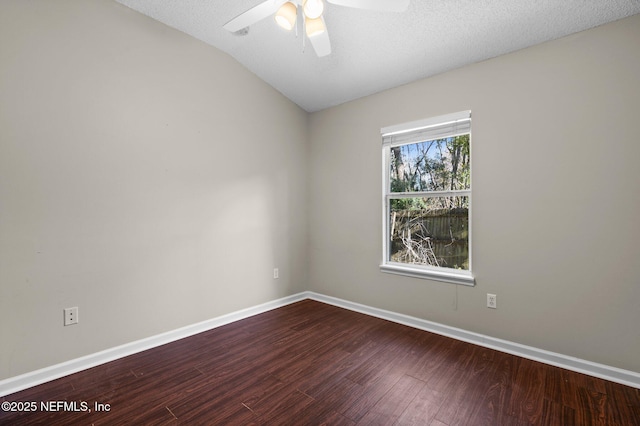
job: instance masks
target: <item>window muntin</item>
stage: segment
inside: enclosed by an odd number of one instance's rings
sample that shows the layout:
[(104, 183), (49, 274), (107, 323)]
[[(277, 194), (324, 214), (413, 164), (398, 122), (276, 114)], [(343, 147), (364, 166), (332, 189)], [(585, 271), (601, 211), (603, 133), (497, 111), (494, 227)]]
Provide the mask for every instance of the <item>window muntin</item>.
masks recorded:
[(470, 225), (471, 190), (471, 128), (470, 111), (459, 113), (382, 129), (383, 139), (383, 206), (384, 210), (383, 227), (383, 261), (380, 268), (384, 271), (471, 285), (475, 283), (471, 274)]

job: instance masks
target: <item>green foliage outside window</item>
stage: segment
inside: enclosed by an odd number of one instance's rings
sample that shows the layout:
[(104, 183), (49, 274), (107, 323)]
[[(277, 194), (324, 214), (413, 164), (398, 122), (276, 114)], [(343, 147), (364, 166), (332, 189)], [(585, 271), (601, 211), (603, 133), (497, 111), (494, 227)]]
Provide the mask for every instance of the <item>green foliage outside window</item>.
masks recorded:
[[(459, 269), (469, 269), (468, 222), (469, 197), (455, 194), (440, 194), (446, 192), (470, 189), (470, 141), (469, 134), (458, 136), (390, 147), (390, 191), (392, 196), (389, 200), (390, 252), (390, 259), (397, 262), (422, 264)], [(393, 194), (404, 194), (404, 197), (393, 198)], [(416, 197), (406, 197), (412, 193), (416, 193)]]

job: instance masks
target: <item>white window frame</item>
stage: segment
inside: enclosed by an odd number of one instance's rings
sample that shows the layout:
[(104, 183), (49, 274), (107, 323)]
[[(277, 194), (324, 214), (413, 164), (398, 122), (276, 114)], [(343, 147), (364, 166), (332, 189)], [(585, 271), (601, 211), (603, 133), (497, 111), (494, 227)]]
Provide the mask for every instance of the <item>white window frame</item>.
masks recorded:
[[(390, 186), (390, 158), (391, 147), (466, 134), (470, 134), (470, 156), (472, 151), (471, 134), (471, 111), (460, 112), (392, 126), (381, 128), (382, 144), (382, 182), (383, 190), (382, 202), (383, 224), (382, 262), (379, 269), (383, 272), (470, 286), (475, 286), (475, 279), (472, 273), (472, 229), (471, 210), (472, 204), (471, 187), (467, 190), (429, 192), (430, 195), (441, 196), (469, 196), (469, 270), (461, 270), (450, 268), (394, 262), (389, 259), (389, 211), (391, 199), (416, 197), (417, 193), (391, 193)], [(473, 168), (473, 160), (470, 167)]]

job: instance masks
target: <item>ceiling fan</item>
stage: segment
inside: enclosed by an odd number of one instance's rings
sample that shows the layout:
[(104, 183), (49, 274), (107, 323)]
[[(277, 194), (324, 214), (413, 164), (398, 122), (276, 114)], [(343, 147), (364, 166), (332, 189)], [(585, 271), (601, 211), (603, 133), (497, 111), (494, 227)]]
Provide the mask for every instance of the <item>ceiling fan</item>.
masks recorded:
[[(286, 30), (291, 30), (296, 26), (299, 10), (303, 21), (304, 30), (318, 57), (326, 56), (331, 53), (331, 46), (323, 15), (324, 7), (323, 0), (266, 0), (229, 21), (222, 27), (231, 32), (238, 32), (273, 14), (276, 22)], [(402, 12), (406, 10), (410, 0), (325, 0), (329, 3), (342, 6), (369, 10)]]

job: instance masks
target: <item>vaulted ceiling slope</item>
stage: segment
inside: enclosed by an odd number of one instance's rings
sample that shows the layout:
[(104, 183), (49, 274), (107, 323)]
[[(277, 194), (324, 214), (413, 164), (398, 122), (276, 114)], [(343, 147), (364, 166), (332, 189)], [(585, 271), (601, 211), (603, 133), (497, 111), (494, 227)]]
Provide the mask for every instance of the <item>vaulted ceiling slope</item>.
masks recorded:
[(411, 0), (408, 9), (402, 13), (373, 11), (344, 7), (325, 2), (324, 18), (331, 42), (332, 52), (327, 56), (318, 58), (301, 31), (285, 32), (270, 17), (252, 25), (245, 36), (235, 35), (223, 29), (225, 23), (264, 0), (116, 0), (124, 5), (207, 43), (229, 54), (251, 71), (308, 112), (316, 111), (473, 63), (484, 60), (640, 13), (640, 0)]

